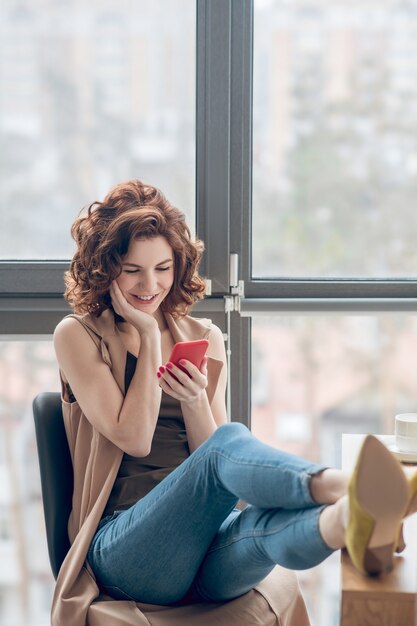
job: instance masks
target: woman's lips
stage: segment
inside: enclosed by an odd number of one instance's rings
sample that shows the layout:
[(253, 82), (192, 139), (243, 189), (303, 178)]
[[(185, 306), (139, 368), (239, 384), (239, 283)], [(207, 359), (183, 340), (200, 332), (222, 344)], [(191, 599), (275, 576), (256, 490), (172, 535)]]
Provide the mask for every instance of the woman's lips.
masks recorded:
[(137, 303), (138, 302), (145, 304), (150, 304), (154, 302), (158, 296), (159, 294), (154, 295), (151, 299), (147, 299), (145, 300), (141, 298), (135, 294), (131, 294), (131, 295)]

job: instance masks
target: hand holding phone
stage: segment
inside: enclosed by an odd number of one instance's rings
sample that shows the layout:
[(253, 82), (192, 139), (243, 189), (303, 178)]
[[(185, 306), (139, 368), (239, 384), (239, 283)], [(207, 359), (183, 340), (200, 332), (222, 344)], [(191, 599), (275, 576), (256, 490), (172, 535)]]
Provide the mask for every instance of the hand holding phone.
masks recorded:
[[(178, 362), (183, 359), (184, 359), (189, 361), (195, 365), (199, 370), (208, 347), (209, 343), (207, 339), (201, 339), (201, 340), (178, 342), (174, 345), (170, 356), (169, 361), (178, 367), (188, 375), (191, 377), (187, 370)], [(169, 373), (174, 376), (172, 372)]]

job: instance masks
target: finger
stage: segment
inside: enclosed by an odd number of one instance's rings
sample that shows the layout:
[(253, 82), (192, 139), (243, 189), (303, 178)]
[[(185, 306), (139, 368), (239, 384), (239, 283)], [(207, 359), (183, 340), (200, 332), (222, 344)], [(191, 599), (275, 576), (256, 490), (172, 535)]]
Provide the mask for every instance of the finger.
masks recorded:
[[(181, 402), (188, 400), (192, 397), (196, 397), (198, 392), (202, 389), (197, 385), (186, 375), (184, 375), (188, 384), (184, 385), (173, 378), (174, 374), (167, 368), (162, 374), (161, 371), (164, 367), (163, 365), (158, 372), (159, 385), (163, 391)], [(179, 370), (178, 373), (182, 373)]]
[(122, 300), (122, 293), (118, 284), (116, 280), (115, 279), (112, 283), (112, 291), (116, 300), (120, 303)]
[(110, 294), (113, 307), (116, 311), (118, 313), (120, 313), (122, 309), (122, 304), (121, 302), (113, 281), (112, 285), (110, 287)]
[(199, 371), (199, 370), (195, 365), (190, 362), (186, 360), (182, 360), (179, 362), (183, 368), (184, 366), (184, 371), (174, 365), (170, 371), (175, 373), (178, 377), (181, 383), (191, 392), (195, 392), (207, 386), (207, 377)]
[(158, 379), (159, 385), (163, 391), (171, 395), (176, 392), (166, 379), (162, 373), (161, 375), (159, 371), (158, 373), (159, 374)]
[(118, 312), (121, 313), (127, 309), (125, 308), (129, 306), (129, 304), (123, 294), (116, 280), (114, 280), (112, 284), (113, 288), (113, 295), (112, 297), (115, 303), (119, 310)]
[(200, 371), (204, 376), (207, 376), (208, 372), (207, 365), (208, 361), (208, 357), (207, 356), (203, 357), (203, 358), (201, 366)]
[(111, 299), (112, 304), (114, 308), (117, 308), (118, 302), (117, 296), (114, 288), (113, 284), (111, 284), (109, 290), (109, 292)]
[(117, 299), (117, 293), (115, 285), (115, 281), (113, 281), (110, 285), (109, 291), (111, 296), (113, 299)]
[[(162, 366), (160, 367), (159, 371), (165, 378), (174, 389), (176, 388), (179, 391), (184, 388), (184, 384), (190, 381), (190, 377), (181, 370), (171, 363), (167, 363), (166, 366)], [(171, 367), (166, 367), (169, 365)]]
[(179, 363), (189, 374), (193, 379), (198, 378), (201, 373), (199, 369), (191, 362), (185, 359), (180, 359)]
[(187, 384), (187, 382), (191, 380), (191, 375), (185, 371), (184, 372), (185, 368), (183, 369), (170, 362), (168, 362), (165, 367), (170, 374), (171, 376), (175, 376), (182, 384)]

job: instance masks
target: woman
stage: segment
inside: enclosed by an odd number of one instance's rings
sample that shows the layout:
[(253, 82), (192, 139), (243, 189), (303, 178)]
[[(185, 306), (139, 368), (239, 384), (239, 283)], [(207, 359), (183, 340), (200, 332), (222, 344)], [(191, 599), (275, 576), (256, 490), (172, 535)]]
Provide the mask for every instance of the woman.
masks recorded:
[[(66, 296), (76, 313), (59, 323), (53, 339), (61, 372), (64, 414), (75, 470), (73, 509), (69, 525), (70, 541), (79, 546), (79, 561), (57, 586), (54, 610), (58, 617), (76, 594), (86, 549), (88, 558), (82, 576), (94, 578), (101, 590), (114, 598), (166, 605), (199, 600), (218, 602), (238, 597), (252, 588), (278, 564), (293, 570), (313, 567), (346, 543), (355, 566), (364, 573), (379, 573), (390, 569), (400, 525), (410, 501), (410, 488), (400, 465), (372, 435), (365, 440), (347, 495), (347, 475), (298, 458), (262, 444), (240, 423), (228, 423), (225, 406), (226, 359), (222, 332), (208, 320), (196, 320), (188, 315), (193, 304), (204, 296), (204, 283), (197, 273), (204, 245), (192, 239), (182, 213), (172, 206), (158, 189), (135, 180), (115, 186), (103, 201), (92, 204), (86, 215), (77, 219), (71, 231), (78, 247), (66, 277)], [(168, 361), (175, 341), (208, 338), (209, 348), (200, 370), (189, 361), (182, 363), (188, 374)], [(240, 498), (250, 503), (242, 512), (235, 508)]]

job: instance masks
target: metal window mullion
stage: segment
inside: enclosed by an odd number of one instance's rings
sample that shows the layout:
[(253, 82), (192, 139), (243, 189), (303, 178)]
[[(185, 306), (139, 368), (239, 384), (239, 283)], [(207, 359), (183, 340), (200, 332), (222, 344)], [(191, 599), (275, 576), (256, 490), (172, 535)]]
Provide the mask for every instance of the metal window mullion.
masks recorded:
[[(238, 286), (245, 277), (245, 268), (250, 267), (249, 250), (251, 226), (250, 222), (251, 212), (252, 159), (251, 149), (252, 135), (252, 60), (253, 22), (253, 0), (241, 0), (232, 4), (231, 55), (231, 104), (230, 137), (231, 142), (230, 157), (230, 253), (238, 253)], [(251, 319), (243, 318), (236, 310), (230, 313), (230, 342), (231, 356), (230, 360), (231, 370), (229, 375), (230, 387), (230, 416), (232, 420), (241, 422), (250, 427), (251, 421)], [(238, 304), (238, 296), (234, 295), (234, 305)]]
[(252, 319), (248, 318), (244, 318), (237, 312), (230, 313), (229, 342), (231, 353), (229, 377), (230, 395), (229, 418), (233, 421), (241, 422), (250, 428), (251, 424), (251, 328)]
[(369, 279), (292, 279), (288, 278), (282, 279), (256, 280), (246, 277), (245, 282), (245, 296), (252, 298), (324, 298), (328, 299), (337, 298), (361, 298), (365, 299), (378, 298), (395, 298), (417, 298), (417, 279), (399, 278), (395, 280)]
[(230, 131), (231, 135), (231, 150), (230, 207), (231, 216), (230, 251), (239, 255), (239, 279), (246, 282), (251, 274), (251, 215), (252, 193), (252, 99), (253, 15), (253, 0), (242, 0), (233, 4), (232, 27), (231, 97), (232, 111)]
[(197, 208), (196, 225), (197, 235), (204, 240), (206, 249), (201, 268), (202, 274), (210, 279), (212, 294), (228, 294), (229, 216), (230, 149), (230, 92), (231, 24), (232, 0), (197, 0), (197, 52), (196, 171), (196, 204)]
[(270, 315), (288, 313), (297, 313), (301, 314), (312, 313), (336, 313), (348, 315), (352, 313), (369, 314), (411, 312), (417, 311), (417, 298), (278, 298), (266, 298), (262, 299), (250, 298), (239, 298), (239, 312), (242, 317), (250, 317), (256, 315)]

